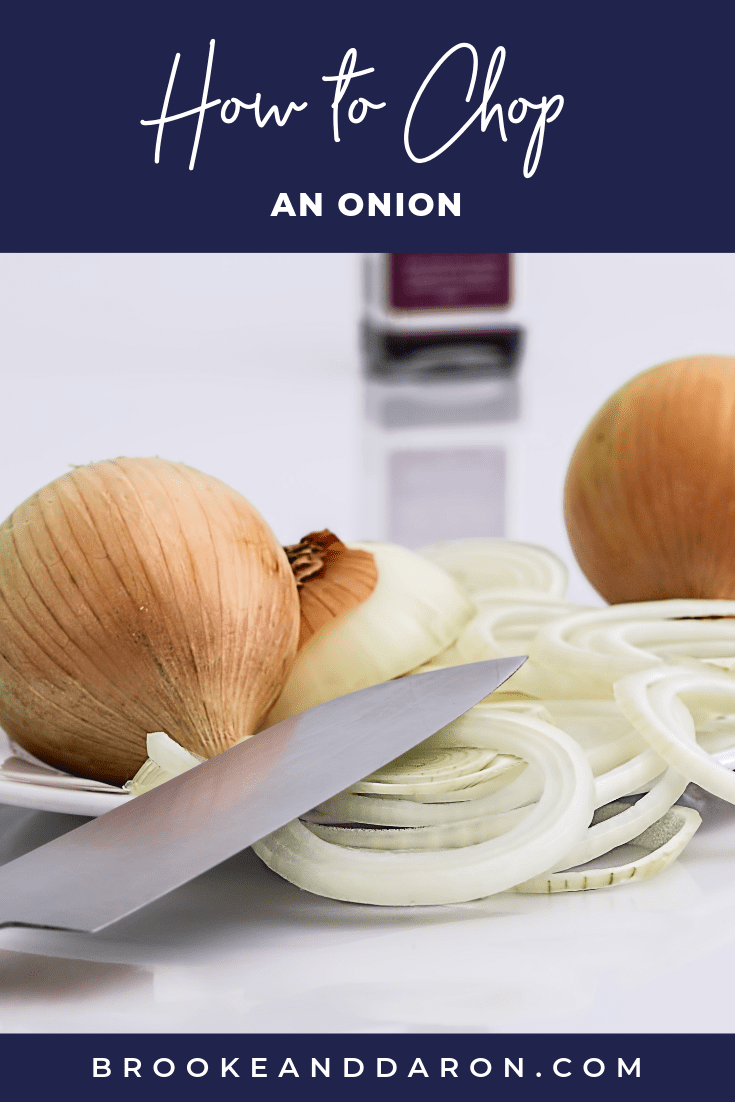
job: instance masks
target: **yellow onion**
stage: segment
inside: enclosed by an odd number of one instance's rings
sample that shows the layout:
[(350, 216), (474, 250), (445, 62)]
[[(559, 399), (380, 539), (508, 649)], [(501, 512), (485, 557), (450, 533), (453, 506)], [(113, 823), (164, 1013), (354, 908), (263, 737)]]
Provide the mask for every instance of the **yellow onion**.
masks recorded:
[(131, 777), (146, 759), (146, 734), (162, 730), (191, 753), (208, 758), (254, 732), (277, 698), (294, 661), (299, 634), (299, 602), (296, 583), (286, 555), (263, 518), (239, 493), (217, 480), (181, 464), (160, 459), (120, 458), (73, 469), (29, 498), (0, 526), (0, 725), (26, 750), (57, 768), (119, 784)]
[(584, 433), (572, 457), (566, 481), (565, 512), (570, 542), (581, 567), (593, 587), (610, 603), (659, 600), (673, 598), (735, 599), (735, 357), (708, 355), (675, 360), (655, 367), (630, 380), (604, 404)]

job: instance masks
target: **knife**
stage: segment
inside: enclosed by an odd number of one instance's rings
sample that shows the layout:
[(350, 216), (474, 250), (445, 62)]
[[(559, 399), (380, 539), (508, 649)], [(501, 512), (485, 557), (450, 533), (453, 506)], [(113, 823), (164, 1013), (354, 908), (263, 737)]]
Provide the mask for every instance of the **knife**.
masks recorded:
[(354, 692), (287, 719), (190, 770), (0, 867), (0, 925), (96, 932), (184, 884), (365, 777), (441, 729), (495, 690), (522, 665), (526, 657), (508, 657), (413, 675)]

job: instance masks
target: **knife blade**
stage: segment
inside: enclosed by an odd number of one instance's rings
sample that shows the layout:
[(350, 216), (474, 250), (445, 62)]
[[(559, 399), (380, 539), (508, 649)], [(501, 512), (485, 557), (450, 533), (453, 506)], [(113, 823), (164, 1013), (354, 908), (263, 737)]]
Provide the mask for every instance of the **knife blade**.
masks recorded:
[(230, 857), (363, 778), (429, 737), (495, 690), (523, 664), (525, 657), (511, 657), (447, 668), (390, 681), (340, 697), (285, 720), (250, 739), (3, 866), (0, 870), (0, 925), (95, 932), (145, 906)]

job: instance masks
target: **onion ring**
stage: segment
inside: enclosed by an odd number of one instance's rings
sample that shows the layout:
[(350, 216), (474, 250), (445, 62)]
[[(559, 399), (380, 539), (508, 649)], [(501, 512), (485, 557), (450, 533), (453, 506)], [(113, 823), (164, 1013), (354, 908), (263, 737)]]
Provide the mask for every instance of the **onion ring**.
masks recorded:
[(513, 891), (524, 894), (550, 894), (560, 892), (588, 890), (646, 879), (656, 875), (671, 864), (683, 850), (701, 823), (701, 817), (694, 809), (676, 806), (630, 842), (647, 850), (644, 857), (617, 865), (611, 864), (605, 868), (581, 869), (572, 869), (536, 877), (514, 887)]
[(684, 693), (708, 694), (735, 699), (735, 681), (716, 671), (684, 669), (680, 667), (659, 666), (625, 677), (615, 684), (615, 696), (621, 710), (661, 757), (705, 790), (731, 803), (735, 803), (735, 775), (697, 744), (695, 724), (690, 711), (679, 698)]
[(547, 869), (581, 837), (591, 819), (594, 787), (592, 774), (582, 749), (559, 729), (532, 717), (494, 711), (492, 729), (479, 719), (474, 708), (430, 740), (437, 745), (478, 745), (520, 757), (542, 768), (545, 782), (541, 798), (513, 828), (501, 836), (460, 849), (415, 853), (379, 852), (334, 845), (314, 835), (302, 822), (292, 822), (254, 845), (254, 850), (266, 865), (292, 883), (320, 895), (355, 902), (384, 905), (426, 905), (463, 902), (484, 897), (506, 889)]

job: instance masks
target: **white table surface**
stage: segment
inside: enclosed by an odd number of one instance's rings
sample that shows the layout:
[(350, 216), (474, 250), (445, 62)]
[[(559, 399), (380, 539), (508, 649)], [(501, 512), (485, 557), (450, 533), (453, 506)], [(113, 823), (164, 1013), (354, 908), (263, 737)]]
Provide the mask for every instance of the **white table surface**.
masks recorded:
[[(266, 869), (248, 850), (136, 914), (93, 936), (10, 928), (0, 931), (0, 1032), (298, 1032), (383, 1033), (426, 1032), (719, 1032), (735, 1030), (732, 984), (735, 931), (735, 808), (708, 798), (702, 827), (679, 860), (656, 879), (584, 893), (542, 897), (505, 894), (458, 906), (399, 909), (335, 903), (301, 892)], [(85, 821), (75, 817), (4, 806), (0, 808), (0, 858), (3, 862)]]

